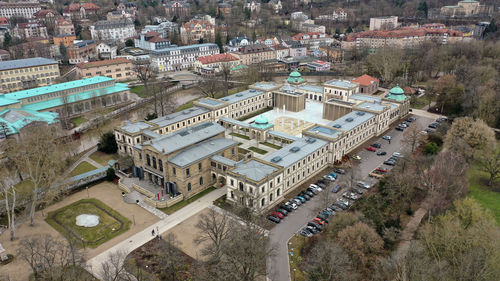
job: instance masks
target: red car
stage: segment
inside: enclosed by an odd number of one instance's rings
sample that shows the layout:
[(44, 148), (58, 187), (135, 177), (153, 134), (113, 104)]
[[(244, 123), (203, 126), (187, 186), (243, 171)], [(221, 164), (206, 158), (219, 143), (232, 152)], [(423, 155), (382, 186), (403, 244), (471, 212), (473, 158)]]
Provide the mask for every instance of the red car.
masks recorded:
[(376, 148), (372, 147), (373, 146), (369, 146), (365, 148), (366, 150), (374, 152), (376, 151)]
[(317, 217), (313, 219), (313, 221), (320, 224), (320, 225), (324, 225), (325, 222), (319, 218), (317, 218)]
[(388, 170), (384, 168), (378, 167), (376, 170), (383, 173), (387, 173), (388, 171)]
[(276, 211), (274, 211), (273, 210), (272, 215), (278, 217), (279, 219), (283, 219), (284, 217), (285, 216), (281, 213)]

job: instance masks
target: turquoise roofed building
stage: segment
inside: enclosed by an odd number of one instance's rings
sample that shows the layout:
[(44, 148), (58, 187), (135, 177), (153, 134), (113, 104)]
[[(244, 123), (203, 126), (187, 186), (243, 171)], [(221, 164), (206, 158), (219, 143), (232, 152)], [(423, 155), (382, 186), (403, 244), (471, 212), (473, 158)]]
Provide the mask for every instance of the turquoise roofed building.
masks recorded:
[(386, 99), (403, 102), (402, 101), (406, 100), (407, 97), (406, 96), (403, 89), (398, 85), (390, 89), (389, 93), (386, 97)]
[(301, 84), (305, 82), (306, 82), (302, 77), (299, 71), (295, 70), (290, 73), (288, 78), (286, 80), (288, 83), (293, 84)]
[(94, 77), (31, 89), (8, 93), (0, 95), (0, 123), (5, 130), (7, 135), (18, 134), (20, 129), (33, 122), (41, 122), (49, 124), (54, 124), (59, 123), (61, 119), (68, 120), (72, 117), (78, 116), (91, 111), (97, 108), (112, 106), (129, 101), (129, 89), (126, 83), (116, 83), (113, 78), (101, 76)]
[(274, 126), (273, 124), (269, 123), (268, 119), (264, 116), (263, 115), (259, 115), (254, 121), (254, 123), (252, 123), (252, 127), (258, 129), (265, 130), (270, 128)]

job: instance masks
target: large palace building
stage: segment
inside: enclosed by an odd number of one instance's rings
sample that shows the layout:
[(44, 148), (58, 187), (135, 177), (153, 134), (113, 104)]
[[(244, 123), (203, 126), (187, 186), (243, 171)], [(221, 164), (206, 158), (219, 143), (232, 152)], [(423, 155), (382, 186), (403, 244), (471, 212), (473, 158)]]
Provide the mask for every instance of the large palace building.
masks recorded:
[[(195, 102), (193, 107), (148, 121), (127, 122), (114, 130), (120, 153), (132, 156), (134, 160), (132, 187), (149, 196), (147, 202), (155, 206), (168, 206), (168, 202), (180, 197), (188, 198), (212, 186), (227, 189), (227, 200), (250, 207), (257, 212), (264, 212), (278, 203), (288, 193), (325, 168), (341, 161), (343, 157), (372, 137), (383, 134), (392, 124), (409, 113), (409, 100), (400, 87), (394, 87), (389, 93), (379, 96), (358, 94), (360, 84), (350, 81), (331, 80), (321, 85), (309, 85), (297, 71), (291, 73), (284, 83), (264, 82), (255, 83), (246, 90), (220, 99), (202, 98)], [(122, 188), (126, 190), (130, 188), (121, 183)]]

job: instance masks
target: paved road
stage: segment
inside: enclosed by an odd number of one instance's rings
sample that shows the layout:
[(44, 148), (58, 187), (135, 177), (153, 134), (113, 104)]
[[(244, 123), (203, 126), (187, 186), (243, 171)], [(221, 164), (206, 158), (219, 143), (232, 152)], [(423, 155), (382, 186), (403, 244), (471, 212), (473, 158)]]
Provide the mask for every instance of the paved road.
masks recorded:
[[(269, 279), (273, 281), (290, 281), (290, 273), (289, 256), (287, 244), (289, 239), (310, 221), (315, 215), (317, 211), (324, 203), (322, 196), (326, 196), (328, 192), (332, 203), (341, 195), (342, 191), (337, 194), (333, 195), (329, 190), (325, 190), (301, 206), (290, 214), (280, 223), (273, 228), (270, 233), (270, 241), (275, 250), (275, 254), (268, 261), (268, 265)], [(401, 144), (402, 132), (391, 129), (384, 134), (392, 137), (391, 144), (379, 137), (372, 138), (360, 147), (357, 152), (350, 153), (351, 155), (358, 154), (362, 159), (358, 166), (359, 170), (360, 176), (364, 181), (372, 184), (377, 181), (373, 178), (368, 177), (368, 173), (380, 166), (387, 168), (391, 168), (381, 164), (395, 152), (402, 152)], [(377, 156), (376, 153), (365, 150), (364, 147), (375, 142), (382, 144), (381, 150), (387, 152), (387, 156)], [(431, 119), (427, 117), (416, 116), (418, 122), (424, 128), (439, 116), (431, 116), (426, 113), (421, 115), (433, 117)], [(307, 183), (291, 194), (297, 193), (306, 188), (309, 183)], [(411, 126), (416, 126), (414, 122)]]

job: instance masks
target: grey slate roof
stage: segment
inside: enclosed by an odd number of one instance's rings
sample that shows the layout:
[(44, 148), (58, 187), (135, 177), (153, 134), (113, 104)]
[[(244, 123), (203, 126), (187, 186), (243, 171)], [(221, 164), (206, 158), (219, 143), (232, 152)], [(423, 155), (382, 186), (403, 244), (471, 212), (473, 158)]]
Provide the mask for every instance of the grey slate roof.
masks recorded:
[(294, 141), (300, 139), (300, 138), (290, 135), (277, 131), (271, 130), (267, 132), (270, 134), (270, 135), (278, 137), (289, 140), (293, 140)]
[[(327, 126), (331, 126), (342, 130), (348, 131), (353, 129), (370, 119), (374, 117), (375, 115), (371, 113), (359, 111), (353, 111), (338, 119), (331, 122), (327, 124)], [(336, 125), (340, 125), (340, 127), (335, 127)]]
[(324, 83), (327, 85), (343, 88), (348, 88), (357, 87), (358, 85), (358, 84), (350, 82), (350, 81), (335, 80), (331, 80)]
[(167, 161), (180, 167), (184, 167), (192, 164), (211, 155), (218, 153), (228, 148), (237, 144), (238, 143), (230, 139), (220, 138), (210, 139), (197, 144), (184, 150), (180, 152), (176, 155)]
[(133, 25), (133, 23), (130, 19), (122, 18), (123, 19), (113, 20), (99, 21), (95, 23), (94, 28), (97, 30), (110, 29), (123, 28), (128, 26)]
[(235, 166), (237, 162), (231, 159), (226, 158), (219, 155), (214, 155), (210, 158), (215, 161), (231, 167), (233, 167)]
[(363, 101), (380, 102), (382, 100), (381, 98), (376, 96), (372, 96), (360, 94), (354, 94), (350, 96), (349, 99), (361, 100)]
[(229, 118), (225, 117), (221, 117), (220, 120), (226, 123), (233, 124), (233, 125), (237, 125), (244, 128), (249, 128), (250, 126), (250, 124), (245, 122), (234, 119)]
[(343, 132), (338, 130), (337, 130), (334, 128), (328, 128), (320, 126), (315, 126), (307, 130), (307, 132), (308, 132), (322, 136), (329, 138), (335, 138), (341, 134)]
[(157, 50), (152, 51), (150, 55), (158, 57), (166, 56), (170, 56), (172, 51), (180, 51), (181, 56), (182, 55), (189, 54), (199, 52), (201, 47), (207, 47), (211, 50), (214, 50), (219, 48), (216, 44), (212, 43), (206, 43), (202, 44), (198, 44), (185, 46), (178, 46)]
[(121, 129), (127, 132), (132, 133), (136, 133), (144, 129), (151, 127), (152, 126), (142, 121), (132, 123), (128, 121), (127, 121), (124, 126), (121, 127)]
[(167, 126), (176, 123), (180, 121), (189, 119), (196, 116), (209, 112), (207, 109), (195, 106), (195, 107), (190, 108), (179, 112), (177, 112), (170, 114), (151, 120), (150, 121), (150, 122), (158, 125), (161, 127)]
[(277, 168), (255, 160), (251, 160), (245, 163), (243, 162), (237, 163), (236, 167), (232, 171), (232, 172), (240, 175), (245, 176), (250, 179), (257, 182), (263, 179), (267, 176), (277, 171), (279, 169)]
[(386, 106), (376, 103), (366, 102), (364, 102), (356, 106), (357, 108), (369, 110), (381, 112), (385, 109)]
[(264, 94), (264, 92), (257, 90), (253, 89), (249, 89), (232, 95), (221, 98), (222, 101), (226, 101), (230, 103), (230, 104), (238, 102), (249, 98), (263, 94)]
[(311, 85), (304, 84), (306, 85), (302, 85), (298, 86), (298, 89), (306, 91), (318, 93), (322, 94), (323, 92), (323, 87)]
[(0, 62), (0, 71), (5, 70), (21, 68), (28, 67), (45, 66), (43, 65), (57, 64), (58, 62), (54, 60), (41, 57), (37, 57), (35, 58), (31, 58), (15, 60), (5, 61)]
[[(274, 163), (285, 168), (290, 166), (300, 160), (308, 156), (318, 149), (328, 144), (329, 143), (321, 139), (311, 138), (301, 138), (288, 145), (277, 151), (263, 158), (263, 160)], [(294, 151), (291, 149), (294, 148)]]
[(225, 128), (214, 122), (205, 122), (200, 124), (186, 128), (180, 130), (166, 135), (164, 135), (151, 141), (146, 141), (142, 145), (138, 144), (134, 147), (141, 149), (143, 145), (149, 145), (153, 147), (157, 150), (164, 154), (172, 153), (181, 149), (210, 138), (215, 136), (225, 131)]

